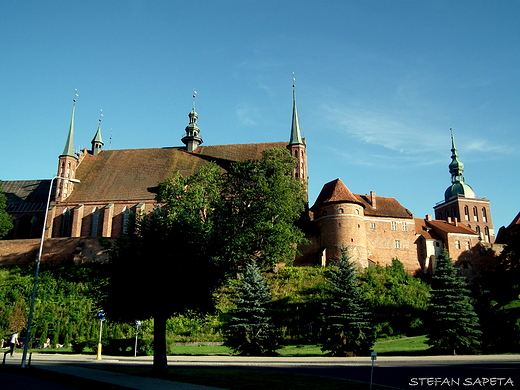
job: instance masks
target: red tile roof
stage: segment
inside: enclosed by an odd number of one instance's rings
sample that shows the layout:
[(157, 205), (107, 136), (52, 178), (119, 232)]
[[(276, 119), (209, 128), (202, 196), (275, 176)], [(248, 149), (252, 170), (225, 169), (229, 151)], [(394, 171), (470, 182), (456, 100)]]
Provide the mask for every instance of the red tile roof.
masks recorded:
[(76, 173), (76, 178), (82, 182), (76, 185), (71, 195), (66, 201), (72, 203), (126, 201), (143, 201), (154, 200), (158, 183), (171, 176), (172, 172), (176, 170), (183, 175), (191, 175), (210, 161), (214, 161), (225, 169), (234, 161), (257, 158), (261, 156), (262, 151), (273, 148), (284, 148), (288, 145), (285, 141), (275, 143), (223, 145), (211, 146), (201, 146), (192, 153), (188, 153), (182, 147), (139, 149), (109, 150), (103, 151), (96, 156), (88, 155), (81, 162)]
[(316, 201), (311, 209), (313, 210), (327, 203), (354, 203), (362, 205), (364, 208), (364, 214), (367, 216), (390, 217), (397, 218), (413, 218), (413, 214), (407, 209), (402, 206), (396, 199), (392, 198), (377, 196), (376, 199), (376, 208), (373, 208), (369, 196), (365, 195), (353, 194), (339, 178), (335, 180), (325, 184)]

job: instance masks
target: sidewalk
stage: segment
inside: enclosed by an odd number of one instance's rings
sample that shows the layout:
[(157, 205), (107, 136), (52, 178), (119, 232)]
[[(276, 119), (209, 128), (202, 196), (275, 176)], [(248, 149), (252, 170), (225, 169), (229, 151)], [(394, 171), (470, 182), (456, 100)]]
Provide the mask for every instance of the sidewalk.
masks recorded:
[[(178, 382), (146, 377), (135, 376), (121, 373), (117, 373), (99, 369), (79, 367), (74, 364), (89, 364), (117, 362), (130, 363), (144, 363), (142, 358), (139, 362), (130, 360), (127, 362), (118, 357), (105, 358), (97, 362), (93, 356), (83, 355), (64, 355), (32, 354), (31, 366), (40, 369), (77, 377), (124, 387), (129, 389), (146, 390), (223, 390), (216, 387), (207, 386)], [(21, 365), (21, 354), (15, 354), (13, 358), (6, 359), (6, 365), (15, 366)], [(143, 359), (149, 362), (150, 359)]]

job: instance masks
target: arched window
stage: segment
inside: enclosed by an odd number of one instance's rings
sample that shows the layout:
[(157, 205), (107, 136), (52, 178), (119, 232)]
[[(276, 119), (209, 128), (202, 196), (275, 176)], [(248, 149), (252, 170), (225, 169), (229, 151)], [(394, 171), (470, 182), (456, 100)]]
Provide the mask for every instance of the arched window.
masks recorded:
[(481, 236), (481, 231), (480, 226), (476, 226), (475, 230), (479, 237), (479, 238), (483, 238)]
[(97, 237), (98, 228), (99, 224), (99, 209), (96, 207), (95, 207), (92, 212), (91, 217), (92, 217), (91, 230), (91, 237)]
[(482, 218), (484, 222), (487, 222), (487, 213), (485, 208), (483, 206), (482, 211)]
[(339, 210), (338, 210), (340, 214), (343, 214), (344, 213), (344, 209), (343, 208), (339, 208)]
[(486, 226), (485, 225), (484, 232), (484, 239), (486, 242), (490, 242), (490, 235), (489, 228)]
[(460, 241), (456, 240), (455, 243), (455, 249), (456, 249), (460, 250), (461, 248)]
[(61, 232), (60, 236), (63, 237), (70, 237), (71, 233), (71, 213), (70, 209), (66, 208), (65, 208), (62, 215)]
[(477, 221), (478, 223), (478, 213), (477, 208), (475, 205), (473, 208), (473, 215), (474, 221)]
[(465, 220), (469, 220), (469, 208), (466, 204), (466, 206), (464, 206), (464, 216)]
[(125, 206), (124, 210), (123, 208), (122, 229), (122, 233), (125, 234), (127, 233), (127, 228), (130, 212), (130, 208), (129, 210), (128, 206)]

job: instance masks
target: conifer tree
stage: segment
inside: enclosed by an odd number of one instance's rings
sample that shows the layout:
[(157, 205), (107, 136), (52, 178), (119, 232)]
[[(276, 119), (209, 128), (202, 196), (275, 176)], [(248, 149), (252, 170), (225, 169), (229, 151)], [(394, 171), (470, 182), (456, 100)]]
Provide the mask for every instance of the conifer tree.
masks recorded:
[(435, 274), (432, 280), (432, 287), (427, 326), (428, 331), (427, 344), (440, 352), (447, 352), (455, 354), (459, 351), (472, 352), (480, 345), (479, 339), (482, 333), (478, 328), (479, 324), (478, 318), (470, 301), (469, 292), (464, 278), (457, 275), (458, 270), (454, 266), (452, 260), (444, 249), (437, 260), (437, 266)]
[(356, 270), (348, 255), (348, 248), (343, 248), (341, 256), (337, 261), (337, 269), (332, 271), (328, 279), (329, 292), (330, 296), (324, 305), (322, 337), (322, 351), (330, 351), (331, 356), (354, 356), (368, 353), (373, 345), (375, 335), (371, 319), (371, 313), (363, 292), (358, 285)]
[(274, 355), (278, 346), (278, 336), (275, 327), (272, 322), (272, 318), (266, 305), (270, 298), (269, 287), (266, 283), (256, 263), (254, 261), (247, 264), (243, 276), (242, 283), (238, 290), (237, 308), (231, 312), (232, 316), (228, 322), (226, 336), (226, 345), (232, 349), (236, 354), (253, 356)]

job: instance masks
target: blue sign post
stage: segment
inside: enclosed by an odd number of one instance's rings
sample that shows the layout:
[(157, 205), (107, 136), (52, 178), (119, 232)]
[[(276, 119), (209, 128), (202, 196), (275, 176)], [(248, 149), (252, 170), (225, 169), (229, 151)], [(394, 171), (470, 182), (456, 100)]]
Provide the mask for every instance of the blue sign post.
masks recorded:
[(102, 338), (102, 328), (103, 322), (105, 319), (105, 313), (103, 309), (101, 309), (98, 313), (98, 315), (97, 316), (100, 321), (100, 325), (99, 338), (97, 351), (96, 360), (101, 360), (101, 356), (102, 346), (101, 342)]
[(138, 334), (139, 326), (141, 326), (141, 322), (140, 320), (136, 320), (135, 323), (136, 329), (135, 344), (134, 353), (134, 357), (136, 357), (137, 351), (137, 346)]

